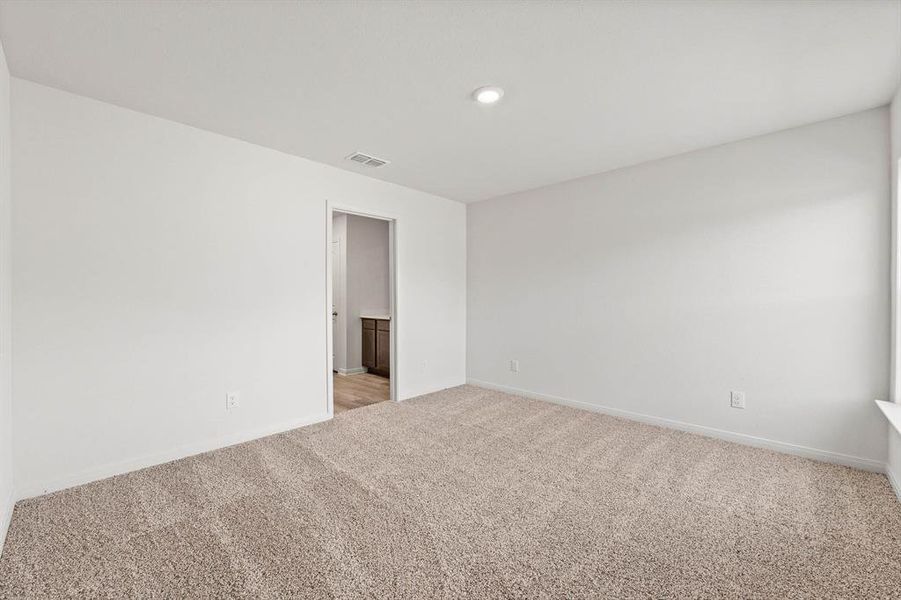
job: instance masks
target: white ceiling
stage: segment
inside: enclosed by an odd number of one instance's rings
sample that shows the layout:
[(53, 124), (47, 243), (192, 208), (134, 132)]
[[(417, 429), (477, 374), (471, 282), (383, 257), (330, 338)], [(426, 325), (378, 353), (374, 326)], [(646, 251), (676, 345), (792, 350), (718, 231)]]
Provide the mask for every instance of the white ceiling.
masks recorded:
[[(102, 2), (69, 0), (0, 3), (0, 34), (13, 75), (458, 200), (473, 201), (527, 189), (887, 104), (901, 77), (901, 0), (576, 2), (437, 1), (421, 2)], [(474, 88), (488, 84), (503, 86), (507, 93), (499, 106), (476, 106), (468, 96)], [(376, 171), (343, 160), (355, 150), (393, 161)]]

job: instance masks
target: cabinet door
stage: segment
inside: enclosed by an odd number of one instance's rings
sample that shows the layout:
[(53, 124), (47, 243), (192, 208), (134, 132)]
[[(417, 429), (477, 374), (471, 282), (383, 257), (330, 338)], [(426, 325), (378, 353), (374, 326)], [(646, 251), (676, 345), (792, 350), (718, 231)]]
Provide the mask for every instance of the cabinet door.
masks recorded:
[(378, 371), (382, 372), (387, 376), (390, 371), (390, 332), (379, 328), (376, 334), (376, 367)]
[(372, 329), (363, 328), (362, 333), (362, 366), (369, 368), (376, 368), (376, 331)]

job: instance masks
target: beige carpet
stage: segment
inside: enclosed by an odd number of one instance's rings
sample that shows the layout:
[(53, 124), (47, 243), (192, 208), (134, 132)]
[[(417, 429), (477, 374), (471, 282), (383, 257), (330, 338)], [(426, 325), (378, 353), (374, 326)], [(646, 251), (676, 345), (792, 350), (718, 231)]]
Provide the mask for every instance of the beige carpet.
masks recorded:
[(0, 564), (0, 597), (42, 597), (470, 598), (878, 598), (901, 597), (901, 509), (884, 476), (820, 463), (464, 386), (399, 404), (382, 403), (340, 414), (333, 421), (19, 503)]

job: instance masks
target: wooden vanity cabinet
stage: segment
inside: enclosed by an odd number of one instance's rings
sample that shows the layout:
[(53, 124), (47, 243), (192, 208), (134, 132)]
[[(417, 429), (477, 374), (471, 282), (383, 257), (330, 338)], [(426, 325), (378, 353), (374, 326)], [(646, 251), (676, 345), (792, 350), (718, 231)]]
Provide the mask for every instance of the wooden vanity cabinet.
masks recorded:
[(390, 319), (362, 318), (362, 365), (367, 368), (368, 372), (385, 377), (390, 377)]

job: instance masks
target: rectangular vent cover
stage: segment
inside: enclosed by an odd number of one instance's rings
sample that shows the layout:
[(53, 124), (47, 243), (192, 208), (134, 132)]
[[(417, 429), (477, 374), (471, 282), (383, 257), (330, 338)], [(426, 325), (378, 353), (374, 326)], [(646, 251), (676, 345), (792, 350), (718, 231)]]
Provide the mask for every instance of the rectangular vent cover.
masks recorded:
[(381, 167), (389, 163), (389, 161), (358, 152), (356, 152), (345, 157), (348, 160), (366, 166), (374, 168)]

